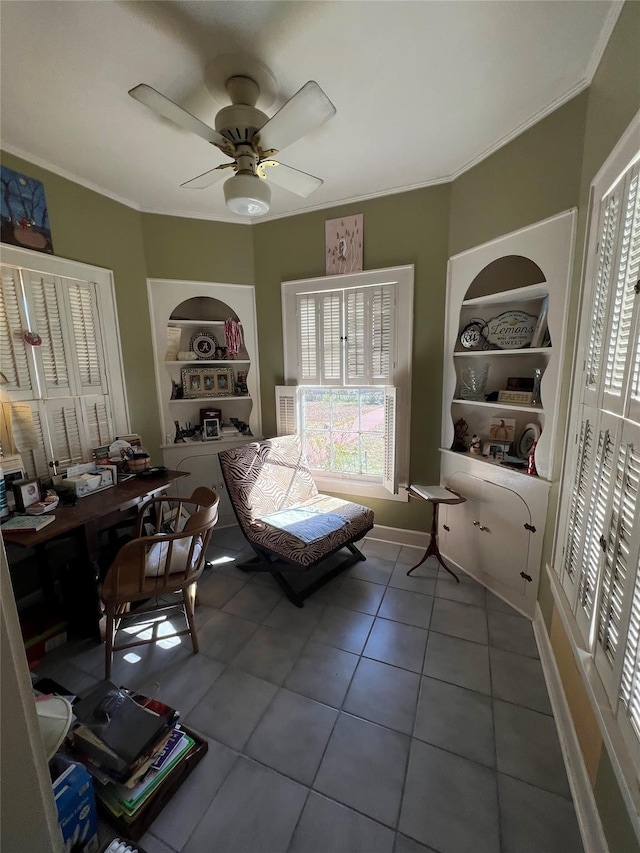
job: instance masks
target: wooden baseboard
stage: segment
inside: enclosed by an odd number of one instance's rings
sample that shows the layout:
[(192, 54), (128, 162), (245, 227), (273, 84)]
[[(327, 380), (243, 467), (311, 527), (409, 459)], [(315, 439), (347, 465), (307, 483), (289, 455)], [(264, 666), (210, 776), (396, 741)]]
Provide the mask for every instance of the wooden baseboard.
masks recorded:
[(533, 622), (534, 631), (549, 696), (556, 724), (578, 823), (582, 838), (585, 853), (609, 853), (609, 849), (600, 819), (592, 787), (583, 758), (549, 637), (539, 605), (536, 601), (536, 610)]

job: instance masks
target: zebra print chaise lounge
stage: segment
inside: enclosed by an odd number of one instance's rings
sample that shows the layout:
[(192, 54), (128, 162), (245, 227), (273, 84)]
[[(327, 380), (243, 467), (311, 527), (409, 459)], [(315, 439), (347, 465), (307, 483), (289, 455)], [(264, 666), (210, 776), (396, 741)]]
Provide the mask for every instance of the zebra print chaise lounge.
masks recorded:
[[(248, 570), (269, 571), (290, 600), (300, 608), (305, 598), (354, 562), (366, 559), (354, 543), (363, 538), (373, 527), (373, 511), (367, 507), (319, 494), (305, 459), (299, 437), (292, 435), (247, 444), (221, 452), (219, 460), (230, 500), (242, 531), (255, 552), (257, 557), (240, 567)], [(282, 574), (301, 573), (319, 566), (329, 557), (345, 547), (351, 552), (337, 565), (332, 560), (330, 567), (301, 590)]]

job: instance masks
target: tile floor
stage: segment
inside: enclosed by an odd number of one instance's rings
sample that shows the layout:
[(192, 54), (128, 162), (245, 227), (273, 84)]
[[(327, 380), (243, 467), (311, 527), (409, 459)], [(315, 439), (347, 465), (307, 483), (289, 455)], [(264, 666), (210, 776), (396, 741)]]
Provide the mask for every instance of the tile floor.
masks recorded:
[[(138, 647), (133, 655), (116, 654), (113, 681), (147, 691), (159, 683), (158, 696), (178, 708), (185, 723), (209, 739), (208, 753), (140, 842), (149, 853), (447, 853), (574, 853), (583, 850), (531, 624), (467, 576), (459, 583), (427, 562), (413, 578), (405, 574), (421, 552), (371, 540), (364, 543), (366, 558), (316, 593), (299, 610), (289, 603), (268, 575), (242, 573), (233, 562), (245, 545), (237, 528), (216, 529), (208, 557), (218, 563), (200, 581), (197, 617), (201, 654), (193, 656), (188, 642)], [(103, 648), (85, 640), (53, 651), (37, 669), (80, 694), (103, 676)]]

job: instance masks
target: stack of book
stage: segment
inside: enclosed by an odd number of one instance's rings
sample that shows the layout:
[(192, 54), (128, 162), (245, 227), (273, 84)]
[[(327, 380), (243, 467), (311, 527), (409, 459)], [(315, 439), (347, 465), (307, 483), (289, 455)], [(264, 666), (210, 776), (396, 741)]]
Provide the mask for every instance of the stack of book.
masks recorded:
[(178, 712), (159, 701), (114, 685), (108, 681), (103, 681), (73, 708), (77, 723), (71, 735), (71, 748), (81, 759), (94, 778), (96, 797), (109, 813), (126, 824), (134, 823), (152, 802), (157, 792), (195, 748), (195, 740), (180, 727)]

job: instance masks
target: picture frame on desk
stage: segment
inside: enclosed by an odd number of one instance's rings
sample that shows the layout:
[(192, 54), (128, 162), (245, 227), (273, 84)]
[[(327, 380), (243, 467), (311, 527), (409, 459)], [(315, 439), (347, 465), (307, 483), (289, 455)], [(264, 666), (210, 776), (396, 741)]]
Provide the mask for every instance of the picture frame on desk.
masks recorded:
[(40, 482), (39, 478), (34, 478), (15, 481), (12, 485), (16, 509), (18, 512), (25, 512), (26, 508), (33, 505), (41, 500)]

